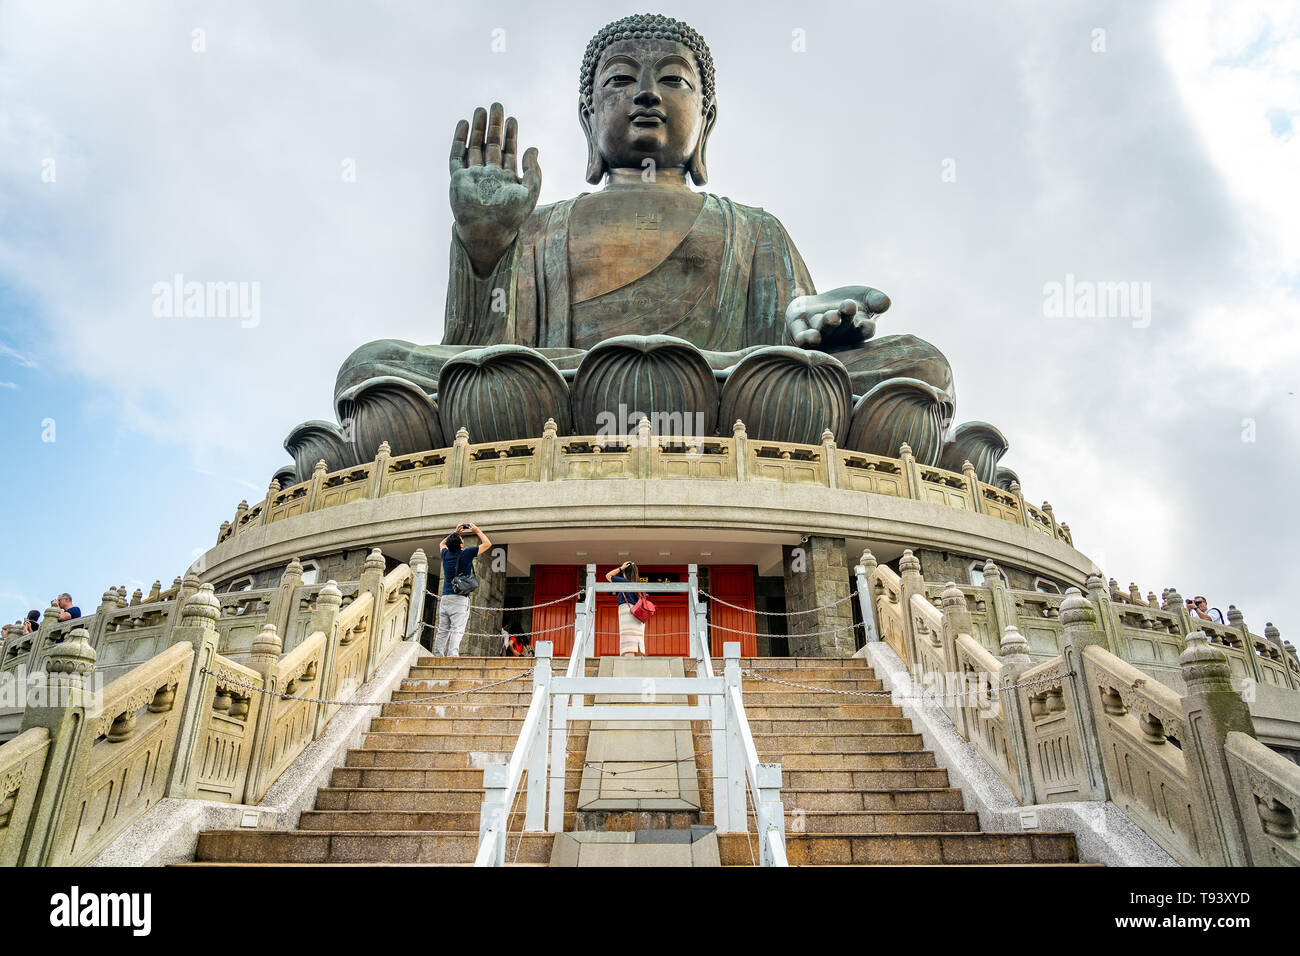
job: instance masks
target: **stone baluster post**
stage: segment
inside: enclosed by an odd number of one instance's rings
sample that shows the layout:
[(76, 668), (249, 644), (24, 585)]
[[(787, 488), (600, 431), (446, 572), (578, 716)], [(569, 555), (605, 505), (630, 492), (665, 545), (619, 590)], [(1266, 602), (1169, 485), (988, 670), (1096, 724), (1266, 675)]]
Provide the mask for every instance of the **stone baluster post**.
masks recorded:
[[(1294, 689), (1300, 687), (1300, 683), (1295, 672), (1291, 670), (1288, 660), (1289, 655), (1292, 659), (1296, 656), (1294, 647), (1281, 639), (1279, 629), (1271, 622), (1266, 622), (1265, 629), (1265, 638), (1277, 647), (1281, 653), (1281, 664), (1286, 676), (1289, 686)], [(1253, 657), (1253, 645), (1251, 649)]]
[(909, 444), (905, 442), (900, 446), (899, 457), (902, 463), (902, 469), (906, 479), (908, 494), (911, 499), (919, 500), (923, 499), (920, 470), (913, 454), (913, 450)]
[(1106, 583), (1099, 574), (1089, 575), (1086, 583), (1088, 599), (1094, 605), (1096, 625), (1104, 636), (1100, 645), (1123, 659), (1128, 660), (1126, 643), (1124, 642), (1119, 617), (1107, 588)]
[(878, 565), (870, 550), (864, 550), (854, 570), (859, 607), (864, 627), (865, 643), (880, 641), (880, 633), (875, 614), (875, 604), (871, 588), (871, 579)]
[[(923, 659), (918, 652), (918, 636), (915, 632), (912, 596), (919, 594), (924, 595), (924, 583), (920, 561), (910, 549), (905, 550), (900, 560), (900, 600), (907, 654), (911, 660), (904, 662), (915, 668), (921, 668)], [(920, 676), (919, 672), (913, 676)]]
[(264, 695), (259, 708), (252, 738), (245, 789), (240, 802), (256, 802), (254, 795), (262, 794), (261, 779), (264, 774), (265, 755), (271, 726), (275, 716), (278, 699), (275, 695), (281, 692), (277, 672), (278, 664), (282, 648), (281, 640), (273, 624), (266, 623), (252, 643), (247, 665), (262, 675)]
[(363, 682), (371, 677), (378, 665), (378, 658), (382, 627), (382, 620), (386, 604), (386, 595), (383, 584), (386, 563), (381, 550), (373, 547), (365, 560), (360, 580), (359, 594), (371, 593), (372, 597), (369, 632), (369, 640)]
[(229, 521), (224, 521), (220, 524), (217, 542), (219, 544), (226, 538), (231, 526)]
[(259, 520), (259, 525), (264, 525), (269, 522), (272, 509), (276, 497), (281, 489), (278, 479), (273, 478), (269, 484)]
[[(1106, 648), (1106, 636), (1098, 626), (1098, 609), (1076, 588), (1069, 588), (1061, 606), (1059, 619), (1064, 627), (1061, 638), (1063, 670), (1063, 689), (1066, 705), (1074, 720), (1076, 737), (1082, 750), (1083, 776), (1080, 799), (1105, 800), (1109, 793), (1101, 751), (1096, 708), (1084, 657), (1085, 648), (1094, 644)], [(1090, 587), (1101, 586), (1099, 576), (1089, 578)]]
[(658, 443), (653, 437), (650, 420), (643, 416), (637, 421), (632, 466), (634, 472), (639, 478), (646, 479), (654, 477), (654, 468)]
[(412, 572), (411, 596), (404, 639), (408, 641), (420, 642), (424, 611), (428, 587), (428, 560), (423, 549), (417, 548), (408, 562)]
[(295, 555), (287, 564), (268, 607), (267, 622), (273, 625), (283, 644), (287, 642), (290, 650), (298, 642), (292, 632), (297, 610), (296, 589), (302, 585), (303, 567), (299, 560)]
[(377, 451), (376, 456), (372, 464), (368, 492), (368, 498), (375, 499), (381, 497), (390, 461), (392, 457), (390, 444), (386, 441), (382, 441)]
[(972, 506), (975, 513), (982, 514), (986, 512), (984, 499), (978, 476), (973, 465), (969, 460), (964, 460), (962, 470), (972, 502)]
[(1164, 593), (1164, 603), (1161, 609), (1174, 615), (1179, 635), (1185, 640), (1196, 628), (1183, 598), (1175, 588), (1169, 588)]
[[(942, 628), (941, 632), (942, 650), (946, 672), (950, 675), (959, 675), (962, 671), (957, 661), (956, 640), (960, 634), (965, 633), (973, 636), (973, 622), (964, 594), (954, 582), (948, 582), (941, 596)], [(954, 717), (954, 722), (963, 735), (970, 739), (970, 729), (965, 707), (959, 706), (950, 709), (946, 701), (944, 710)], [(960, 705), (964, 701), (954, 701)]]
[(156, 579), (143, 602), (149, 604), (156, 603), (160, 600), (162, 591), (161, 581)]
[(1210, 865), (1249, 866), (1248, 844), (1243, 825), (1244, 814), (1256, 812), (1254, 806), (1238, 807), (1226, 753), (1226, 743), (1229, 732), (1238, 731), (1254, 737), (1253, 723), (1246, 703), (1232, 685), (1229, 661), (1222, 649), (1210, 644), (1203, 631), (1194, 631), (1188, 638), (1179, 662), (1187, 691), (1181, 700), (1186, 721), (1186, 739), (1181, 742), (1188, 772), (1194, 790), (1198, 792), (1210, 830), (1200, 842), (1212, 853), (1217, 850), (1219, 855), (1207, 860)]
[(29, 676), (29, 702), (22, 716), (21, 731), (43, 726), (49, 733), (49, 745), (37, 795), (32, 809), (26, 841), (20, 857), (23, 866), (51, 865), (56, 848), (54, 841), (63, 828), (63, 820), (74, 810), (71, 799), (84, 781), (89, 745), (86, 716), (99, 706), (99, 691), (94, 682), (96, 654), (85, 628), (74, 628), (66, 640), (55, 645), (47, 656), (44, 669)]
[[(199, 576), (191, 570), (187, 570), (186, 574), (180, 582), (168, 616), (167, 628), (169, 633), (178, 625), (183, 615), (183, 610), (189, 599), (199, 591), (201, 585)], [(166, 643), (171, 644), (170, 639)]]
[(738, 482), (744, 482), (749, 480), (748, 443), (747, 433), (743, 421), (737, 420), (733, 425), (732, 448), (734, 459), (735, 477)]
[(322, 458), (315, 464), (309, 483), (306, 507), (307, 512), (313, 511), (319, 506), (320, 493), (327, 471), (327, 465)]
[(554, 418), (548, 418), (543, 429), (542, 440), (538, 450), (539, 460), (539, 481), (553, 481), (558, 477), (557, 468), (559, 453), (558, 427)]
[(1254, 650), (1254, 640), (1244, 619), (1243, 613), (1234, 605), (1229, 605), (1227, 618), (1230, 626), (1238, 632), (1242, 640), (1241, 646), (1246, 660), (1246, 665), (1251, 679), (1258, 683), (1264, 679), (1257, 656)]
[[(1005, 714), (1004, 724), (1014, 757), (1016, 778), (1021, 802), (1026, 804), (1040, 802), (1035, 792), (1025, 722), (1020, 703), (1019, 690), (1015, 689), (1021, 675), (1033, 665), (1028, 653), (1029, 643), (1013, 624), (1006, 627), (1001, 638), (999, 655), (1001, 666), (998, 677), (998, 705)], [(972, 719), (983, 719), (983, 714), (970, 714), (969, 707), (960, 709)]]
[(237, 508), (233, 524), (234, 531), (237, 535), (240, 532), (243, 520), (250, 509), (247, 500), (241, 500)]
[(182, 701), (181, 721), (169, 777), (168, 795), (177, 798), (194, 798), (197, 791), (197, 762), (201, 759), (200, 744), (206, 733), (211, 716), (216, 680), (211, 672), (218, 650), (220, 635), (216, 628), (221, 609), (211, 584), (203, 584), (183, 605), (179, 622), (172, 630), (171, 643), (190, 643), (195, 654)]
[[(337, 621), (343, 596), (335, 581), (331, 580), (320, 591), (310, 619), (308, 634), (323, 633), (325, 640), (319, 672), (319, 694), (314, 696), (329, 699), (334, 697), (334, 671), (339, 639)], [(316, 709), (313, 739), (318, 739), (323, 734), (329, 715), (327, 707), (321, 706)]]
[(1061, 536), (1060, 527), (1055, 517), (1053, 509), (1049, 501), (1044, 500), (1042, 504), (1042, 510), (1050, 520), (1052, 533), (1053, 538), (1059, 540)]
[(1016, 499), (1018, 504), (1022, 525), (1026, 527), (1031, 527), (1031, 520), (1021, 486), (1017, 481), (1012, 481), (1009, 486), (1009, 491)]
[(447, 462), (447, 487), (452, 488), (462, 487), (468, 456), (469, 437), (467, 429), (462, 426), (456, 432), (450, 456)]
[(990, 558), (985, 563), (983, 569), (983, 586), (990, 591), (989, 612), (994, 635), (1002, 635), (1007, 627), (1018, 624), (1014, 598), (1010, 593), (1003, 579), (1001, 571)]
[(844, 466), (832, 433), (829, 429), (825, 429), (821, 436), (822, 451), (827, 477), (828, 486), (833, 489), (843, 487), (845, 483), (843, 472)]

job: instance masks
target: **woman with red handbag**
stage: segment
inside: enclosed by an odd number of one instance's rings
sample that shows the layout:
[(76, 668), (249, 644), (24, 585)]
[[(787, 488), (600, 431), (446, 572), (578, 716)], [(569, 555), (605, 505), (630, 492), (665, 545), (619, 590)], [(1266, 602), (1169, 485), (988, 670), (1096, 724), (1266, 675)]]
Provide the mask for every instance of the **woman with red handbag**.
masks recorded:
[[(628, 592), (617, 592), (619, 631), (619, 647), (621, 656), (645, 656), (645, 632), (646, 624), (655, 611), (654, 604), (643, 594)], [(639, 570), (634, 562), (628, 561), (606, 573), (606, 580), (612, 583), (635, 583), (639, 578)]]

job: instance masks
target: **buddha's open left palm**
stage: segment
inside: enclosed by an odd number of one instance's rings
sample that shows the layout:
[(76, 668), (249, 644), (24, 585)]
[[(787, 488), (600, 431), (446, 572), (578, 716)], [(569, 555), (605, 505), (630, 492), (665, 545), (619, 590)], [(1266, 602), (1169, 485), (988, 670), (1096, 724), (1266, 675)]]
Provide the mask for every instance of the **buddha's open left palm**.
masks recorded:
[(489, 112), (480, 107), (475, 111), (472, 125), (463, 120), (457, 126), (450, 156), (450, 199), (458, 236), (480, 272), (491, 268), (513, 241), (523, 223), (534, 209), (540, 192), (541, 174), (536, 148), (529, 148), (522, 157), (522, 177), (517, 167), (517, 123), (513, 116), (504, 121), (502, 104), (493, 103)]
[(854, 346), (870, 338), (875, 332), (875, 316), (888, 310), (891, 304), (888, 296), (878, 290), (864, 286), (845, 286), (816, 295), (797, 296), (786, 309), (786, 324), (795, 344), (805, 348), (826, 350)]

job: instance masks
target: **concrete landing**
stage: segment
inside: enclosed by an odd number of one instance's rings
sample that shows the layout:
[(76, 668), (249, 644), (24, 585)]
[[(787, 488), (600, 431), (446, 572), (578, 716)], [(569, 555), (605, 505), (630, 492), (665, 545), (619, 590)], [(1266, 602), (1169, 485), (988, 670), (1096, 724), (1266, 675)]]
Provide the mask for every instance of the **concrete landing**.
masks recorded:
[[(701, 806), (693, 738), (690, 721), (658, 722), (616, 722), (592, 721), (576, 810), (580, 811), (698, 811)], [(598, 675), (602, 677), (640, 677), (642, 693), (630, 695), (595, 695), (594, 704), (663, 705), (688, 703), (686, 695), (654, 694), (654, 678), (686, 677), (681, 658), (635, 658), (607, 657), (600, 659)]]
[(598, 867), (603, 866), (705, 866), (716, 867), (721, 865), (717, 837), (712, 826), (693, 826), (689, 829), (651, 829), (623, 832), (583, 831), (557, 834), (553, 846), (550, 866)]

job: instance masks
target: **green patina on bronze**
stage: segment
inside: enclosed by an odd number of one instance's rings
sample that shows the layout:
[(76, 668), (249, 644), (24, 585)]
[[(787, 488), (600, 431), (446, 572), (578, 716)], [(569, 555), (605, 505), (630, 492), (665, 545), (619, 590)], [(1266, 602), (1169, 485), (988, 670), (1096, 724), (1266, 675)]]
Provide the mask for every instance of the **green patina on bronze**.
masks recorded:
[[(843, 411), (792, 384), (780, 390), (782, 407), (764, 410), (765, 438), (789, 440), (825, 407), (842, 419), (816, 423), (852, 440), (858, 450), (895, 456), (900, 436), (936, 464), (956, 405), (951, 367), (935, 346), (908, 334), (874, 337), (876, 316), (890, 308), (888, 296), (864, 284), (817, 293), (806, 265), (778, 219), (764, 210), (690, 188), (707, 183), (706, 146), (718, 115), (712, 58), (702, 37), (684, 23), (657, 15), (637, 15), (608, 24), (589, 43), (579, 76), (578, 117), (588, 145), (587, 179), (601, 190), (537, 208), (542, 174), (535, 147), (519, 153), (518, 124), (496, 103), (457, 125), (450, 156), (450, 200), (454, 219), (443, 343), (429, 346), (388, 339), (363, 344), (344, 362), (335, 384), (335, 405), (341, 419), (355, 418), (372, 399), (385, 401), (381, 421), (395, 453), (412, 451), (436, 429), (395, 412), (394, 385), (402, 382), (438, 399), (441, 434), (492, 416), (474, 413), (465, 394), (450, 403), (440, 380), (444, 364), (468, 351), (497, 346), (526, 347), (556, 367), (570, 383), (594, 366), (583, 359), (594, 346), (624, 336), (672, 336), (696, 348), (724, 386), (734, 367), (773, 367), (754, 381), (782, 381), (790, 346), (832, 357), (846, 371), (854, 400)], [(473, 362), (495, 376), (488, 385), (461, 374), (459, 388), (527, 406), (526, 375), (513, 387), (503, 372), (514, 358), (497, 355), (491, 363)], [(611, 409), (584, 406), (582, 396), (619, 397), (602, 368), (602, 388), (574, 388), (571, 420), (590, 421)], [(544, 401), (511, 416), (508, 432), (541, 431)], [(765, 398), (732, 392), (722, 402), (733, 408), (758, 407)], [(679, 409), (717, 422), (717, 409)], [(664, 396), (683, 392), (665, 379)], [(525, 372), (537, 360), (520, 351)], [(502, 434), (474, 434), (475, 441), (506, 437)]]

